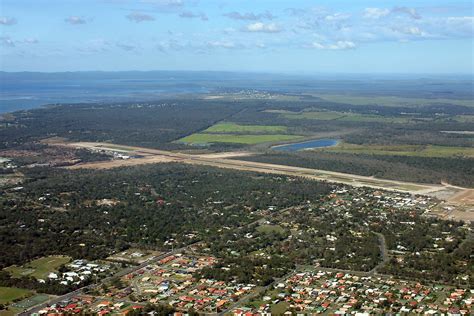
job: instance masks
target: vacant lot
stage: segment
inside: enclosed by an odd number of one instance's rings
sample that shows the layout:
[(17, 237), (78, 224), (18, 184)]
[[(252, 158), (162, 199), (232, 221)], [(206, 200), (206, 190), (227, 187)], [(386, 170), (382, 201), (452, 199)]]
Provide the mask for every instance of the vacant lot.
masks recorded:
[(273, 133), (279, 133), (287, 131), (287, 127), (283, 126), (258, 125), (241, 125), (231, 122), (226, 123), (219, 123), (210, 127), (210, 128), (206, 129), (203, 133), (244, 133), (248, 134)]
[(17, 277), (30, 276), (39, 279), (43, 279), (47, 278), (48, 274), (57, 270), (60, 266), (66, 263), (70, 262), (71, 258), (66, 256), (49, 256), (38, 259), (32, 261), (22, 266), (11, 266), (4, 269), (10, 273), (13, 277)]
[(316, 149), (318, 150), (322, 150), (330, 152), (343, 153), (365, 154), (374, 155), (406, 156), (427, 157), (469, 157), (474, 158), (474, 148), (468, 147), (458, 147), (425, 145), (401, 145), (389, 146), (367, 145), (358, 145), (345, 143), (341, 143), (338, 145), (333, 147), (322, 149)]
[(32, 294), (32, 291), (24, 289), (8, 287), (0, 287), (0, 304), (3, 304), (10, 303), (14, 300), (21, 299), (26, 297)]
[(190, 144), (198, 144), (221, 143), (226, 143), (249, 144), (254, 144), (270, 142), (276, 142), (294, 140), (301, 138), (301, 136), (291, 135), (278, 134), (258, 135), (244, 135), (222, 134), (212, 134), (198, 133), (186, 137), (179, 140), (179, 142)]

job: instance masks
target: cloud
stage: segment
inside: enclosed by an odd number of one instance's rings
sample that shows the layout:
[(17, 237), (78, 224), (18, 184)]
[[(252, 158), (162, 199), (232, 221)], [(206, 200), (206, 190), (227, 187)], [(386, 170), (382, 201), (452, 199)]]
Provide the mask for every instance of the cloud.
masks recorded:
[(10, 26), (16, 24), (17, 22), (18, 21), (14, 18), (3, 16), (1, 16), (0, 19), (0, 25)]
[(366, 8), (364, 11), (364, 15), (362, 15), (366, 18), (373, 19), (378, 19), (386, 16), (390, 14), (390, 10), (389, 9), (371, 8)]
[(282, 31), (282, 30), (279, 26), (274, 23), (270, 23), (266, 24), (261, 22), (258, 22), (247, 25), (243, 30), (243, 31), (248, 32), (253, 32), (272, 33), (278, 33)]
[(415, 19), (421, 19), (421, 17), (418, 13), (414, 8), (402, 7), (395, 7), (390, 11), (393, 13), (400, 13), (408, 15), (410, 18)]
[(146, 21), (154, 21), (155, 19), (154, 17), (148, 14), (137, 12), (132, 12), (126, 16), (126, 18), (133, 22), (138, 23), (140, 23)]
[(237, 43), (231, 40), (224, 40), (226, 39), (218, 40), (198, 41), (190, 42), (186, 40), (182, 41), (172, 38), (174, 39), (169, 39), (158, 42), (157, 49), (162, 52), (165, 53), (172, 51), (182, 51), (198, 53), (206, 53), (212, 50), (217, 50), (221, 49), (230, 50), (244, 49), (248, 47), (240, 43)]
[(391, 15), (401, 14), (406, 15), (410, 18), (415, 19), (421, 19), (421, 17), (418, 12), (414, 8), (402, 7), (395, 7), (391, 9), (383, 8), (376, 8), (373, 7), (369, 8), (365, 8), (363, 17), (369, 19), (378, 19)]
[(225, 28), (222, 32), (225, 34), (231, 34), (236, 32), (237, 30), (235, 28), (229, 27), (227, 28)]
[(100, 39), (95, 39), (87, 41), (84, 45), (78, 48), (78, 51), (82, 53), (101, 53), (109, 51), (111, 46), (110, 42), (104, 39), (98, 38)]
[(117, 47), (122, 49), (123, 50), (128, 51), (132, 51), (136, 49), (136, 47), (134, 45), (122, 43), (116, 43), (116, 45)]
[(231, 41), (211, 41), (207, 43), (208, 48), (221, 48), (230, 49), (241, 48), (241, 45), (238, 45)]
[(150, 4), (158, 6), (173, 7), (180, 7), (184, 6), (184, 1), (182, 0), (142, 0), (139, 2), (143, 3)]
[(202, 20), (203, 21), (208, 21), (208, 17), (203, 13), (194, 13), (189, 11), (185, 11), (181, 13), (178, 15), (182, 18), (198, 18)]
[(313, 42), (310, 46), (310, 47), (323, 50), (345, 50), (354, 49), (356, 48), (356, 44), (354, 42), (350, 41), (337, 41), (337, 42), (330, 44), (324, 44), (317, 42)]
[(474, 16), (462, 16), (460, 17), (447, 17), (446, 20), (448, 23), (463, 24), (471, 26), (473, 26), (474, 22)]
[(286, 8), (285, 11), (288, 15), (293, 16), (298, 16), (303, 15), (307, 13), (307, 10), (299, 8)]
[(310, 31), (317, 29), (335, 29), (337, 30), (345, 27), (347, 23), (351, 20), (353, 14), (342, 12), (329, 12), (326, 8), (318, 7), (313, 7), (303, 10), (291, 9), (287, 9), (290, 15), (296, 18), (295, 29), (300, 29)]
[(140, 0), (139, 3), (150, 5), (162, 13), (173, 13), (182, 9), (185, 5), (185, 1), (183, 0)]
[(271, 20), (275, 18), (273, 14), (268, 11), (266, 11), (262, 13), (257, 14), (249, 12), (247, 13), (240, 13), (235, 11), (223, 14), (225, 16), (231, 19), (238, 20), (244, 20), (253, 21), (265, 19)]
[(189, 44), (190, 43), (184, 43), (179, 41), (175, 39), (170, 39), (172, 40), (168, 40), (160, 41), (157, 45), (157, 49), (162, 52), (164, 53), (170, 50), (174, 50), (176, 51), (183, 50), (191, 48)]
[(9, 36), (1, 36), (0, 39), (0, 46), (7, 47), (16, 47), (18, 43), (19, 45), (26, 44), (38, 44), (39, 42), (37, 39), (33, 38), (26, 38), (22, 40), (15, 40), (13, 39)]
[(333, 21), (337, 22), (347, 20), (352, 16), (350, 14), (342, 13), (334, 13), (336, 14), (332, 14), (325, 16), (324, 20), (325, 19), (327, 21)]
[(73, 25), (78, 25), (85, 24), (87, 23), (85, 19), (81, 17), (77, 16), (70, 16), (64, 20), (65, 22), (70, 24)]
[(394, 31), (397, 32), (408, 35), (419, 36), (427, 36), (427, 34), (418, 27), (416, 26), (405, 26), (403, 27), (393, 28)]
[(448, 17), (444, 19), (443, 24), (445, 24), (447, 30), (448, 29), (454, 29), (461, 33), (467, 34), (474, 35), (474, 17), (472, 16), (463, 16), (461, 17)]
[(35, 38), (27, 38), (22, 41), (22, 42), (26, 44), (38, 44), (39, 42), (39, 40)]
[(8, 36), (1, 36), (0, 39), (0, 46), (9, 47), (15, 47), (15, 41), (13, 40)]
[(189, 4), (193, 5), (197, 4), (199, 0), (96, 0), (96, 1), (108, 3), (112, 5), (120, 5), (122, 8), (128, 6), (130, 11), (136, 10), (139, 11), (154, 11), (157, 13), (178, 13), (183, 10), (183, 8)]
[[(368, 43), (411, 41), (420, 41), (428, 39), (438, 40), (474, 38), (474, 16), (443, 16), (438, 13), (430, 15), (425, 9), (421, 8), (423, 16), (414, 8), (398, 6), (389, 8), (377, 7), (368, 7), (358, 12), (332, 12), (324, 8), (288, 9), (287, 12), (292, 15), (286, 23), (289, 29), (296, 33), (300, 39), (307, 38), (308, 43), (315, 42), (311, 47), (321, 49), (348, 49)], [(294, 40), (293, 43), (305, 47), (303, 40)]]

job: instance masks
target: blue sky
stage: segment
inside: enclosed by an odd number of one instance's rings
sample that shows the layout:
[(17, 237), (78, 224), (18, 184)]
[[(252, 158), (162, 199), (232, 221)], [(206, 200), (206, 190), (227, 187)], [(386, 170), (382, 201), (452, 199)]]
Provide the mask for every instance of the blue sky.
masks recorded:
[(431, 1), (334, 0), (330, 1), (280, 0), (0, 0), (0, 69), (7, 71), (140, 70), (217, 70), (303, 73), (473, 73), (473, 56), (474, 17), (472, 1), (441, 0)]

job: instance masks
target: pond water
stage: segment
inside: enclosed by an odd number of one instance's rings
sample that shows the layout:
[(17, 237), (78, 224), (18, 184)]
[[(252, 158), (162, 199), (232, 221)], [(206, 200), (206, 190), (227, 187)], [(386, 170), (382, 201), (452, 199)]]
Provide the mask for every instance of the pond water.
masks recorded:
[(272, 149), (280, 151), (296, 151), (309, 149), (318, 148), (329, 147), (337, 145), (338, 141), (339, 140), (331, 139), (317, 139), (319, 140), (314, 140), (302, 142), (276, 146), (272, 147)]

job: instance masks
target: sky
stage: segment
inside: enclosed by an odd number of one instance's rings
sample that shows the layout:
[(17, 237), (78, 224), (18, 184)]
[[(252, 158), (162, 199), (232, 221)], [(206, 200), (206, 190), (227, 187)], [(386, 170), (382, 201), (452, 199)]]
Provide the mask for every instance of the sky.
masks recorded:
[(187, 70), (236, 71), (315, 74), (322, 73), (389, 73), (472, 74), (474, 69), (474, 9), (471, 1), (442, 0), (323, 0), (317, 1), (299, 0), (60, 0), (0, 0), (0, 71), (54, 71)]

